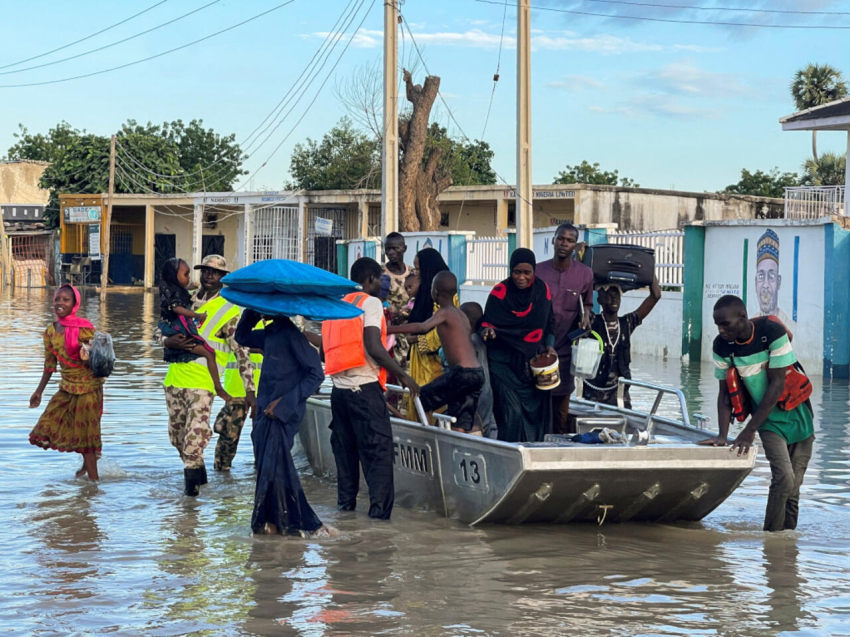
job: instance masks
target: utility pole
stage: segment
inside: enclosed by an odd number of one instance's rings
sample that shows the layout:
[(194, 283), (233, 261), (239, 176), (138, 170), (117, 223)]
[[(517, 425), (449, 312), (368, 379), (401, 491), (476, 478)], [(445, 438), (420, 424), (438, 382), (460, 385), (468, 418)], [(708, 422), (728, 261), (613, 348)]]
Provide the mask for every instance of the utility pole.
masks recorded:
[(384, 0), (384, 31), (383, 76), (384, 83), (383, 100), (382, 189), (382, 230), (384, 238), (389, 233), (398, 231), (398, 181), (399, 159), (398, 134), (398, 51), (397, 43), (398, 15), (397, 0)]
[(517, 247), (533, 249), (533, 206), (531, 131), (531, 89), (530, 0), (517, 0), (517, 150), (516, 211)]
[(106, 214), (105, 223), (102, 227), (103, 246), (101, 284), (101, 294), (105, 299), (105, 294), (108, 283), (109, 262), (112, 212), (113, 208), (115, 167), (116, 155), (116, 136), (112, 134), (110, 145), (109, 179), (108, 186), (108, 200)]

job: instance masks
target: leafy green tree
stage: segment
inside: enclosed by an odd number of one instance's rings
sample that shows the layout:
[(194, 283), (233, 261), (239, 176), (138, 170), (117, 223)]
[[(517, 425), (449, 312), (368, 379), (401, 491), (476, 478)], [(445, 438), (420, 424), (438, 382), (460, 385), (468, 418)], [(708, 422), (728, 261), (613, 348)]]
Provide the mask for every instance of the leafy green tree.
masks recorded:
[(803, 166), (803, 176), (802, 185), (818, 186), (845, 185), (845, 173), (846, 159), (844, 155), (829, 152), (821, 155), (817, 160), (807, 159)]
[(788, 172), (780, 173), (777, 166), (767, 173), (760, 170), (752, 172), (745, 169), (741, 169), (741, 178), (738, 183), (727, 186), (722, 192), (726, 193), (767, 197), (784, 198), (784, 188), (800, 186), (800, 178), (796, 173)]
[[(848, 93), (847, 86), (841, 72), (829, 65), (808, 64), (807, 66), (797, 71), (790, 86), (791, 93), (798, 111), (818, 106), (846, 97)], [(816, 164), (818, 160), (817, 149), (817, 131), (812, 131), (812, 154)]]
[(155, 125), (151, 123), (141, 126), (134, 120), (129, 120), (122, 126), (121, 131), (125, 136), (138, 135), (164, 139), (175, 148), (178, 161), (177, 177), (182, 176), (180, 188), (189, 191), (227, 192), (233, 189), (236, 180), (248, 172), (240, 168), (247, 157), (236, 142), (235, 134), (224, 136), (217, 134), (214, 130), (203, 127), (203, 120), (193, 120), (186, 124), (181, 120)]
[(564, 171), (560, 171), (554, 180), (554, 184), (583, 184), (606, 185), (639, 188), (640, 184), (636, 183), (634, 180), (626, 177), (619, 177), (619, 170), (607, 171), (601, 170), (599, 163), (590, 164), (588, 161), (584, 160), (581, 164), (573, 166), (568, 165)]
[[(117, 153), (116, 163), (121, 168), (116, 171), (115, 191), (119, 193), (148, 192), (169, 193), (187, 191), (229, 191), (238, 177), (242, 174), (241, 163), (246, 158), (232, 136), (222, 137), (202, 127), (202, 121), (194, 120), (187, 126), (180, 120), (158, 126), (151, 124), (141, 126), (131, 119), (116, 134), (123, 150)], [(51, 162), (41, 177), (41, 187), (50, 190), (50, 199), (45, 216), (49, 224), (56, 225), (60, 193), (99, 193), (108, 191), (109, 155), (110, 138), (72, 128), (67, 122), (62, 122), (44, 134), (32, 134), (21, 124), (16, 143), (8, 151), (9, 159), (24, 159)]]
[(296, 144), (291, 156), (290, 171), (294, 188), (309, 190), (330, 190), (380, 187), (381, 180), (380, 159), (380, 145), (378, 141), (355, 129), (348, 118), (344, 117), (318, 142), (309, 138), (303, 143)]
[(474, 185), (490, 185), (496, 183), (496, 174), (492, 167), (494, 153), (487, 142), (477, 140), (465, 142), (451, 137), (447, 129), (433, 121), (429, 126), (426, 146), (425, 157), (429, 157), (431, 148), (437, 147), (441, 149), (441, 169), (451, 174), (453, 184), (461, 186)]

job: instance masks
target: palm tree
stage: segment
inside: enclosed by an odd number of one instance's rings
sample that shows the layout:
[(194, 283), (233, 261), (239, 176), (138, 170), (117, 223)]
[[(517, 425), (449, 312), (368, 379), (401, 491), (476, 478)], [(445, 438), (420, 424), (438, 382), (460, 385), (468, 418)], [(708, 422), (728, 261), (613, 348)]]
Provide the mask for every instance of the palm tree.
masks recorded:
[[(790, 86), (790, 90), (798, 111), (818, 106), (846, 97), (848, 92), (846, 83), (840, 71), (828, 65), (808, 64), (806, 67), (797, 71)], [(814, 162), (818, 160), (817, 152), (816, 131), (812, 131), (812, 146)]]
[(844, 156), (830, 152), (825, 153), (816, 161), (812, 159), (807, 159), (803, 165), (804, 176), (802, 181), (804, 185), (819, 186), (844, 185), (845, 181), (845, 169), (846, 161)]

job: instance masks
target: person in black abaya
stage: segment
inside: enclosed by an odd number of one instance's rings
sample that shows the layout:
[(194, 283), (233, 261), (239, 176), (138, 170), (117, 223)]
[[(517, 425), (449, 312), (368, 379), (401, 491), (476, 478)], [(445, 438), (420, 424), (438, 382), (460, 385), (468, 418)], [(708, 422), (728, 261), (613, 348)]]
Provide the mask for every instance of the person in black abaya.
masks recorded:
[(494, 414), (498, 424), (498, 439), (508, 442), (541, 442), (551, 422), (551, 399), (547, 392), (537, 389), (529, 364), (532, 358), (543, 351), (554, 355), (554, 322), (550, 292), (546, 284), (535, 276), (536, 258), (531, 250), (521, 248), (514, 251), (510, 260), (510, 276), (494, 287), (488, 298), (479, 334), (487, 344), (491, 384), (494, 398)]
[(253, 443), (256, 466), (256, 485), (251, 527), (255, 534), (299, 534), (306, 537), (329, 537), (336, 534), (336, 530), (322, 523), (306, 499), (291, 454), (293, 444), (306, 410), (306, 400), (321, 386), (324, 376), (319, 355), (288, 317), (277, 317), (261, 331), (253, 329), (261, 319), (260, 314), (252, 310), (244, 310), (235, 334), (236, 341), (245, 347), (264, 351), (263, 369), (257, 395), (257, 408), (251, 437)]

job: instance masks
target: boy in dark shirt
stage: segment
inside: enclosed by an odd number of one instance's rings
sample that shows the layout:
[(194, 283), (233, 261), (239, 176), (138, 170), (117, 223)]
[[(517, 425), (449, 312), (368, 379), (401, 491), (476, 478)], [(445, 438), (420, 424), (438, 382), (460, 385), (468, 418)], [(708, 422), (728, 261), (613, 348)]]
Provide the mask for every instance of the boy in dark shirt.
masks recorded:
[[(591, 380), (585, 380), (583, 398), (596, 402), (613, 405), (617, 404), (618, 378), (631, 379), (630, 364), (631, 360), (630, 343), (631, 334), (649, 314), (661, 298), (660, 285), (654, 276), (649, 295), (642, 303), (637, 310), (622, 317), (618, 316), (621, 303), (622, 293), (618, 285), (612, 284), (598, 286), (598, 300), (603, 312), (594, 318), (591, 327), (603, 340), (604, 350), (596, 377)], [(624, 396), (624, 407), (631, 409), (631, 403), (627, 387)]]
[(472, 344), (470, 323), (465, 314), (454, 306), (454, 299), (457, 294), (457, 279), (450, 271), (442, 271), (435, 276), (432, 285), (432, 297), (440, 308), (428, 321), (389, 327), (388, 332), (399, 334), (424, 334), (436, 328), (449, 368), (447, 372), (422, 388), (420, 396), (423, 408), (429, 412), (444, 405), (448, 405), (447, 414), (457, 418), (452, 430), (482, 436), (482, 428), (475, 418), (479, 396), (485, 381), (484, 372)]

